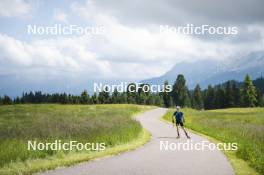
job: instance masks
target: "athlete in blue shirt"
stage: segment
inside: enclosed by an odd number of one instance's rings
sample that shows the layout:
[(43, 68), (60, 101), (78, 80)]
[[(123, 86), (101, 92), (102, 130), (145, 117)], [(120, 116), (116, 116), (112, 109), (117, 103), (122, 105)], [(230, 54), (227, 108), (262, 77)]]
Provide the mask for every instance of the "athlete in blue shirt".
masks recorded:
[(179, 130), (178, 125), (180, 125), (184, 132), (187, 138), (191, 138), (190, 137), (187, 133), (184, 127), (184, 122), (185, 122), (183, 113), (180, 111), (180, 106), (176, 106), (176, 110), (173, 115), (172, 118), (173, 125), (175, 120), (177, 130), (177, 134), (178, 134), (177, 138), (180, 138)]

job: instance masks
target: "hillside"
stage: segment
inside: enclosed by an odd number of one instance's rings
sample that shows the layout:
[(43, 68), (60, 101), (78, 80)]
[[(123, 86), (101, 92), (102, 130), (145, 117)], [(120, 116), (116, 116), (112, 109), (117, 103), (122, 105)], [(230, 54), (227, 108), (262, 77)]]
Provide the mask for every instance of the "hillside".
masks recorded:
[(198, 83), (200, 84), (202, 88), (206, 87), (210, 84), (214, 85), (217, 84), (222, 83), (228, 80), (233, 80), (242, 81), (245, 75), (248, 74), (254, 79), (260, 77), (264, 71), (263, 66), (264, 68), (264, 51), (257, 52), (253, 52), (247, 55), (243, 56), (227, 61), (222, 61), (206, 60), (195, 62), (184, 62), (177, 64), (170, 70), (162, 76), (144, 80), (141, 82), (152, 84), (163, 84), (166, 79), (170, 83), (174, 83), (175, 80), (178, 74), (182, 74), (186, 77), (188, 87), (191, 89)]

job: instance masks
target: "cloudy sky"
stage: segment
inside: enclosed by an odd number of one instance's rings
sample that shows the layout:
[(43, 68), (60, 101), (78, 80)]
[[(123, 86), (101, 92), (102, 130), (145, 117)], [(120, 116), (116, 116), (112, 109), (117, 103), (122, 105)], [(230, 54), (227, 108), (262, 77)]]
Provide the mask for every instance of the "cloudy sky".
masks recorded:
[[(119, 1), (115, 0), (92, 0), (82, 1), (60, 0), (56, 1), (32, 0), (0, 0), (0, 76), (15, 76), (21, 79), (30, 79), (34, 80), (37, 75), (39, 79), (50, 79), (58, 77), (86, 78), (93, 79), (119, 79), (140, 80), (161, 75), (170, 69), (176, 63), (184, 61), (194, 61), (206, 59), (228, 60), (253, 51), (264, 50), (264, 0), (224, 0), (220, 1), (204, 0), (140, 0), (125, 0)], [(59, 24), (66, 26), (72, 25), (96, 27), (103, 26), (104, 32), (99, 35), (33, 35), (27, 33), (27, 25), (48, 26), (53, 26)], [(238, 35), (188, 35), (174, 32), (160, 33), (160, 25), (176, 26), (186, 26), (187, 24), (219, 26), (234, 26), (238, 28)]]

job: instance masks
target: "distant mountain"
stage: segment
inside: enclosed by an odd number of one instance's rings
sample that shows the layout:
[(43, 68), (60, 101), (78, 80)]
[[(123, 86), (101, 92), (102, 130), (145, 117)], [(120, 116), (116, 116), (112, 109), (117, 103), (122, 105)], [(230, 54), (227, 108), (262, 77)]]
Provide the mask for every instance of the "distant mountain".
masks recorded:
[(47, 78), (40, 79), (36, 78), (34, 79), (24, 78), (23, 76), (19, 77), (12, 75), (0, 75), (0, 96), (7, 95), (13, 98), (17, 96), (21, 96), (23, 92), (36, 91), (41, 91), (44, 93), (69, 93), (75, 95), (79, 95), (85, 88), (91, 96), (94, 92), (94, 83), (101, 84), (99, 83), (111, 85), (114, 84), (118, 84), (121, 82), (135, 82), (131, 80), (129, 81), (122, 79), (89, 79), (89, 76), (85, 75), (76, 76), (75, 78), (65, 76), (63, 77), (59, 76), (55, 76)]
[(13, 75), (4, 75), (6, 76), (1, 75), (0, 78), (1, 83), (0, 88), (0, 96), (2, 96), (5, 94), (13, 98), (17, 96), (21, 96), (23, 92), (36, 91), (41, 91), (45, 93), (62, 93), (64, 92), (74, 94), (80, 94), (83, 89), (87, 89), (92, 90), (92, 81), (90, 80), (82, 80), (78, 81), (78, 79), (68, 79), (64, 78), (56, 77), (53, 79), (43, 79), (39, 80), (36, 78), (35, 80), (18, 77), (17, 77)]
[[(175, 81), (178, 74), (184, 74), (187, 81), (187, 85), (191, 90), (198, 82), (203, 89), (210, 84), (214, 85), (222, 83), (228, 80), (233, 80), (242, 81), (247, 73), (251, 75), (252, 79), (259, 78), (263, 72), (264, 76), (264, 51), (257, 52), (253, 52), (247, 55), (231, 59), (227, 61), (204, 60), (195, 62), (184, 62), (177, 64), (169, 71), (162, 76), (141, 81), (142, 83), (157, 84), (163, 84), (166, 79), (172, 84)], [(64, 92), (74, 94), (80, 94), (82, 90), (87, 89), (90, 95), (93, 93), (93, 82), (99, 82), (111, 84), (115, 84), (122, 81), (127, 82), (126, 77), (122, 80), (110, 79), (109, 80), (103, 79), (89, 79), (89, 76), (85, 75), (79, 75), (81, 76), (72, 78), (67, 76), (59, 77), (54, 76), (41, 79), (38, 77), (34, 77), (34, 79), (28, 79), (23, 77), (23, 75), (9, 74), (0, 75), (0, 96), (5, 94), (13, 97), (20, 96), (23, 92), (34, 91), (41, 91), (45, 93)]]
[(264, 51), (259, 51), (257, 52), (253, 52), (245, 56), (238, 57), (227, 61), (204, 60), (195, 62), (184, 62), (177, 64), (170, 70), (162, 76), (141, 81), (144, 83), (155, 84), (163, 84), (165, 80), (168, 80), (170, 84), (174, 83), (178, 74), (182, 74), (186, 77), (188, 88), (192, 89), (198, 82), (202, 88), (206, 87), (210, 84), (214, 85), (217, 84), (222, 83), (228, 80), (233, 80), (242, 81), (247, 73), (254, 79), (261, 76), (264, 71)]

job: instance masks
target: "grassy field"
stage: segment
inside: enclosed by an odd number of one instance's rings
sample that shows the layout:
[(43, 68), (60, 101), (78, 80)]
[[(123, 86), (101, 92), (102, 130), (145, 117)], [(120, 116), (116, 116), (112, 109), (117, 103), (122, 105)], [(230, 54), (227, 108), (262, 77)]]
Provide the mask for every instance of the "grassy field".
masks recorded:
[[(125, 148), (113, 149), (115, 146), (129, 143), (134, 139), (138, 138), (140, 134), (144, 133), (142, 128), (138, 122), (134, 120), (132, 116), (138, 113), (149, 109), (150, 107), (135, 105), (68, 105), (46, 104), (40, 105), (18, 105), (0, 106), (0, 174), (5, 173), (15, 174), (19, 172), (18, 166), (23, 166), (23, 173), (25, 174), (34, 172), (43, 169), (53, 168), (57, 165), (66, 165), (83, 160), (87, 160), (92, 157), (96, 157), (101, 153), (93, 153), (91, 157), (90, 152), (82, 154), (77, 151), (32, 151), (27, 150), (27, 140), (36, 140), (40, 142), (52, 142), (55, 140), (62, 140), (62, 142), (66, 142), (73, 140), (84, 143), (98, 143), (102, 142), (106, 143), (106, 147), (113, 150), (108, 153), (111, 154), (127, 149), (132, 149), (131, 145)], [(38, 165), (41, 160), (45, 160), (47, 167), (43, 166), (43, 161), (41, 166)], [(34, 159), (38, 161), (37, 166), (30, 164)], [(67, 161), (64, 160), (65, 155), (67, 155)], [(48, 162), (53, 160), (53, 165)], [(54, 161), (60, 159), (60, 163)], [(29, 163), (27, 171), (27, 165)]]
[[(216, 139), (222, 142), (238, 142), (238, 150), (235, 154), (235, 156), (244, 160), (249, 163), (249, 165), (255, 168), (260, 174), (264, 174), (264, 108), (233, 108), (231, 109), (213, 110), (203, 111), (199, 111), (191, 109), (183, 109), (186, 121), (186, 127), (198, 132), (206, 135)], [(174, 110), (169, 110), (167, 114), (164, 117), (165, 120), (171, 121), (171, 117)], [(241, 172), (237, 174), (252, 174), (245, 172)]]

